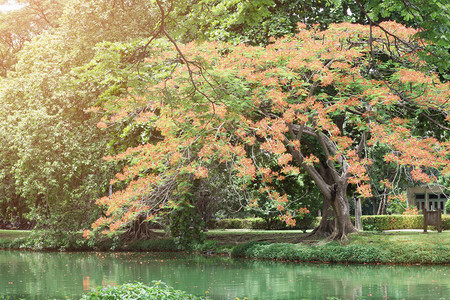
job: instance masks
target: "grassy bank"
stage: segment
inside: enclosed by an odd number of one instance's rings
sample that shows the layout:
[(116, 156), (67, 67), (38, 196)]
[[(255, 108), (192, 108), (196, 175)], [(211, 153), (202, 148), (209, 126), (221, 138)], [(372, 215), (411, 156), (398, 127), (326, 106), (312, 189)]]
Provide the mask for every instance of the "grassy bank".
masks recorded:
[(450, 232), (428, 234), (404, 232), (396, 233), (362, 233), (358, 235), (352, 235), (345, 243), (331, 242), (326, 243), (323, 241), (310, 245), (282, 243), (252, 242), (239, 245), (233, 248), (231, 255), (234, 257), (243, 257), (259, 259), (270, 259), (302, 262), (347, 263), (351, 263), (364, 264), (368, 263), (387, 264), (450, 264)]
[[(212, 230), (207, 233), (207, 238), (205, 242), (193, 246), (193, 252), (230, 255), (234, 257), (244, 257), (256, 259), (269, 259), (304, 262), (368, 263), (395, 264), (450, 264), (450, 230), (442, 233), (432, 232), (428, 233), (403, 231), (393, 232), (365, 232), (350, 235), (348, 240), (342, 243), (323, 240), (312, 240), (300, 231), (272, 231), (243, 229), (245, 230)], [(0, 248), (25, 248), (39, 250), (70, 250), (161, 251), (167, 252), (178, 251), (177, 245), (173, 239), (164, 238), (126, 243), (122, 243), (119, 239), (107, 239), (99, 241), (89, 241), (82, 239), (81, 235), (69, 236), (62, 234), (56, 237), (44, 232), (40, 235), (40, 239), (36, 241), (36, 233), (32, 237), (28, 231), (10, 231), (0, 230)]]
[(22, 238), (26, 238), (29, 236), (30, 232), (31, 231), (25, 230), (2, 230), (4, 229), (0, 230), (0, 240), (12, 240)]
[(19, 248), (25, 243), (31, 232), (32, 231), (22, 230), (0, 230), (0, 249), (5, 248)]

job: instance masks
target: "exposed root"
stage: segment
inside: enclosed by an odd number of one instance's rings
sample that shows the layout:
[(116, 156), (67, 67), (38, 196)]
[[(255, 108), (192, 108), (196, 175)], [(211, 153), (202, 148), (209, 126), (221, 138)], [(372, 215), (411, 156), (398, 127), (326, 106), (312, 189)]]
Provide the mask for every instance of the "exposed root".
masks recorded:
[(145, 225), (142, 225), (137, 228), (131, 228), (121, 235), (120, 239), (124, 242), (132, 242), (138, 240), (146, 240), (153, 239), (164, 236), (164, 233), (159, 233), (154, 231), (150, 229)]

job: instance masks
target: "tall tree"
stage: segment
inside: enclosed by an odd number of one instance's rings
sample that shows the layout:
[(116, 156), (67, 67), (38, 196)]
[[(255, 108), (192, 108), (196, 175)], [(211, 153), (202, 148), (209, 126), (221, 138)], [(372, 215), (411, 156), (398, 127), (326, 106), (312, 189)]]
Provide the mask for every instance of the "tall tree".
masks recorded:
[[(301, 24), (297, 35), (274, 40), (268, 47), (233, 46), (220, 43), (177, 45), (176, 49), (152, 48), (146, 63), (150, 65), (148, 77), (153, 79), (145, 93), (130, 91), (129, 96), (104, 107), (109, 115), (97, 125), (104, 128), (109, 123), (126, 119), (153, 127), (161, 136), (160, 141), (131, 148), (108, 160), (126, 160), (130, 164), (115, 177), (119, 181), (127, 182), (129, 187), (97, 202), (108, 207), (106, 216), (98, 220), (92, 227), (115, 231), (143, 213), (151, 220), (160, 211), (177, 205), (189, 195), (189, 187), (193, 179), (208, 177), (209, 168), (223, 163), (238, 176), (250, 182), (258, 177), (267, 182), (304, 171), (312, 178), (321, 192), (328, 207), (317, 233), (341, 239), (355, 230), (350, 221), (349, 206), (346, 194), (348, 184), (355, 185), (360, 196), (369, 197), (371, 193), (366, 167), (372, 164), (365, 151), (370, 145), (383, 144), (393, 151), (383, 157), (387, 162), (412, 166), (411, 174), (416, 180), (429, 182), (435, 179), (429, 169), (441, 170), (445, 176), (449, 175), (448, 163), (449, 147), (448, 142), (429, 137), (414, 136), (409, 121), (396, 112), (406, 107), (419, 111), (431, 111), (444, 115), (445, 123), (449, 121), (449, 85), (441, 82), (436, 74), (430, 73), (420, 58), (409, 48), (417, 31), (392, 22), (388, 22), (381, 25), (409, 43), (396, 44), (394, 39), (379, 28), (345, 23), (330, 26), (328, 30), (308, 29)], [(252, 158), (255, 149), (276, 156), (281, 172), (258, 166)], [(267, 185), (261, 189), (283, 212), (287, 197)], [(387, 73), (375, 72), (367, 66), (374, 64), (390, 67)], [(288, 211), (283, 218), (289, 225), (294, 222)]]
[[(49, 12), (57, 9), (56, 1), (26, 1), (27, 5), (14, 13), (20, 22), (28, 20), (26, 12), (31, 13), (41, 21), (49, 21), (45, 30), (37, 31), (27, 37), (31, 41), (23, 46), (15, 57), (17, 61), (2, 82), (2, 90), (0, 96), (0, 121), (2, 144), (0, 159), (3, 177), (2, 187), (20, 196), (22, 201), (33, 213), (32, 217), (45, 226), (54, 226), (66, 229), (77, 229), (84, 222), (91, 222), (91, 218), (96, 218), (98, 211), (92, 209), (93, 200), (107, 192), (109, 172), (114, 172), (100, 159), (106, 153), (107, 143), (110, 138), (107, 133), (99, 131), (95, 125), (98, 121), (87, 109), (98, 101), (98, 97), (107, 87), (80, 79), (78, 74), (71, 70), (83, 65), (93, 57), (95, 44), (103, 41), (128, 40), (144, 35), (149, 35), (152, 20), (147, 1), (120, 2), (114, 1), (82, 1), (72, 0), (66, 4), (58, 19)], [(35, 27), (31, 21), (29, 25), (23, 26), (23, 30), (30, 30)], [(35, 16), (39, 12), (46, 13), (39, 18)], [(90, 211), (93, 215), (86, 215), (86, 210)]]
[(49, 29), (59, 27), (59, 19), (63, 11), (64, 5), (66, 1), (62, 0), (30, 0), (26, 1), (14, 1), (18, 8), (4, 13), (0, 13), (0, 76), (5, 77), (8, 71), (12, 69), (17, 60), (17, 54), (24, 46), (25, 42), (29, 42), (34, 37)]

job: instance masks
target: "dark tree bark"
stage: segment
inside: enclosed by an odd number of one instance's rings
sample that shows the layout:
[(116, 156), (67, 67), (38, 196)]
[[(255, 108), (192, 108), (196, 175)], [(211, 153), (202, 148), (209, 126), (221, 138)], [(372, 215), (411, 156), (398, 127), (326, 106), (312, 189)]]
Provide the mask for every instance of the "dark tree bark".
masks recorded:
[(315, 228), (310, 235), (311, 236), (326, 237), (330, 236), (333, 232), (335, 227), (335, 223), (333, 210), (330, 199), (324, 197), (323, 202), (323, 211), (321, 220), (318, 227)]
[[(299, 138), (304, 134), (314, 137), (319, 143), (325, 159), (316, 165), (306, 164), (304, 161), (305, 156), (301, 149), (294, 149), (289, 144), (289, 139), (285, 138), (287, 148), (294, 158), (311, 177), (321, 192), (324, 200), (323, 207), (323, 215), (319, 226), (309, 236), (315, 236), (322, 237), (326, 236), (330, 239), (339, 239), (344, 240), (349, 233), (359, 232), (353, 225), (350, 218), (350, 212), (349, 203), (347, 197), (347, 181), (350, 175), (348, 172), (348, 163), (342, 159), (339, 160), (340, 168), (337, 168), (334, 161), (329, 160), (329, 157), (336, 154), (337, 150), (335, 147), (324, 134), (307, 127), (304, 125), (300, 126), (290, 125), (290, 134)], [(366, 139), (364, 133), (356, 152), (360, 154)], [(318, 150), (310, 148), (311, 153)]]
[(130, 242), (138, 240), (145, 240), (155, 238), (156, 236), (160, 236), (161, 234), (154, 232), (150, 227), (150, 223), (145, 221), (146, 217), (144, 215), (140, 215), (132, 224), (128, 230), (121, 236), (121, 239), (126, 242)]
[(378, 208), (377, 215), (384, 215), (386, 214), (387, 198), (387, 194), (385, 189), (381, 195), (379, 206)]

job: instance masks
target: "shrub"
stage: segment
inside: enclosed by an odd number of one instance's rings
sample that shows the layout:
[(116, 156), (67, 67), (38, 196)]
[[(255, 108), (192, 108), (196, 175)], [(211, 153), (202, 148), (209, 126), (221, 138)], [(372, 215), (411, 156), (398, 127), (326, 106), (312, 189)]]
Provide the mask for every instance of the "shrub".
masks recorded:
[(307, 262), (312, 261), (350, 263), (376, 263), (387, 262), (388, 253), (379, 247), (370, 245), (350, 244), (352, 245), (342, 246), (335, 242), (320, 246), (314, 246), (310, 247), (306, 246), (284, 243), (270, 244), (258, 242), (250, 242), (252, 243), (243, 244), (235, 247), (232, 252), (232, 256), (237, 257), (244, 257), (266, 259), (286, 260)]
[[(200, 243), (204, 241), (206, 237), (202, 229), (204, 224), (197, 210), (187, 201), (183, 201), (180, 205), (176, 207), (170, 212), (169, 217), (169, 227), (171, 236), (175, 238), (173, 239), (180, 249), (185, 250), (191, 251), (193, 244)], [(191, 197), (191, 195), (187, 197)]]
[(246, 219), (227, 219), (215, 220), (215, 228), (222, 229), (266, 229), (266, 225), (265, 221), (261, 218), (248, 218)]
[(331, 242), (324, 245), (308, 246), (284, 243), (270, 244), (263, 242), (251, 242), (234, 247), (231, 254), (234, 257), (244, 257), (266, 259), (286, 260), (308, 262), (318, 261), (323, 262), (346, 263), (395, 263), (414, 264), (418, 263), (423, 264), (448, 264), (450, 261), (450, 247), (442, 244), (414, 244), (410, 245), (404, 244), (400, 245), (396, 243), (368, 244), (359, 244), (355, 243), (346, 245), (342, 245), (336, 242)]
[(343, 254), (341, 260), (338, 262), (361, 263), (378, 263), (385, 262), (386, 258), (385, 254), (381, 250), (380, 248), (374, 246), (368, 245), (353, 244), (341, 248)]
[[(450, 215), (442, 215), (442, 229), (445, 230), (450, 230)], [(450, 201), (446, 202), (449, 203)]]
[(251, 257), (267, 259), (290, 260), (298, 260), (298, 246), (293, 244), (283, 243), (277, 243), (275, 244), (263, 245), (259, 245), (259, 250), (258, 247), (253, 247), (256, 248), (250, 256)]
[(26, 241), (23, 245), (23, 247), (32, 249), (37, 250), (61, 250), (61, 251), (74, 249), (81, 250), (86, 250), (91, 249), (88, 244), (93, 241), (88, 241), (82, 238), (80, 234), (76, 232), (67, 231), (45, 230), (41, 230), (37, 231), (33, 231), (29, 236)]
[(216, 241), (207, 240), (202, 243), (197, 243), (193, 245), (193, 250), (199, 252), (205, 252), (214, 251), (218, 248), (217, 243), (217, 241)]
[(250, 257), (251, 252), (250, 251), (254, 246), (261, 245), (267, 245), (270, 243), (266, 242), (254, 241), (255, 242), (251, 242), (238, 245), (233, 248), (231, 252), (231, 256), (234, 257)]
[(153, 281), (153, 286), (148, 286), (141, 283), (130, 283), (115, 287), (100, 287), (85, 295), (80, 299), (85, 300), (107, 300), (134, 299), (138, 300), (157, 299), (175, 300), (188, 299), (206, 299), (188, 294), (184, 291), (176, 290), (162, 282), (158, 281)]
[(269, 224), (264, 219), (260, 218), (234, 219), (228, 219), (212, 220), (208, 221), (208, 228), (213, 229), (267, 229), (276, 230), (295, 229), (299, 229), (305, 231), (313, 228), (318, 225), (317, 218), (318, 217), (309, 214), (299, 217), (295, 218), (297, 224), (293, 227), (286, 226), (288, 225), (279, 218), (274, 220)]
[(23, 248), (26, 243), (27, 239), (28, 238), (17, 238), (13, 240), (9, 239), (0, 239), (0, 249), (16, 249)]
[(374, 215), (372, 216), (362, 216), (361, 219), (363, 230), (370, 231), (380, 231), (398, 229), (418, 229), (423, 228), (423, 216), (419, 215)]
[(306, 232), (306, 230), (315, 228), (316, 227), (317, 217), (311, 214), (303, 214), (303, 215), (296, 217), (295, 218), (296, 224), (295, 228), (298, 229), (303, 230), (303, 232)]
[[(423, 215), (373, 215), (371, 216), (362, 216), (361, 219), (363, 230), (368, 231), (379, 231), (399, 229), (423, 229)], [(442, 224), (443, 230), (450, 230), (450, 215), (442, 215)]]
[(384, 245), (387, 254), (386, 258), (386, 262), (400, 263), (407, 264), (414, 264), (418, 263), (425, 264), (448, 264), (450, 261), (450, 247), (443, 245), (425, 244), (427, 245), (403, 245), (400, 247), (397, 245), (393, 244), (391, 245)]

